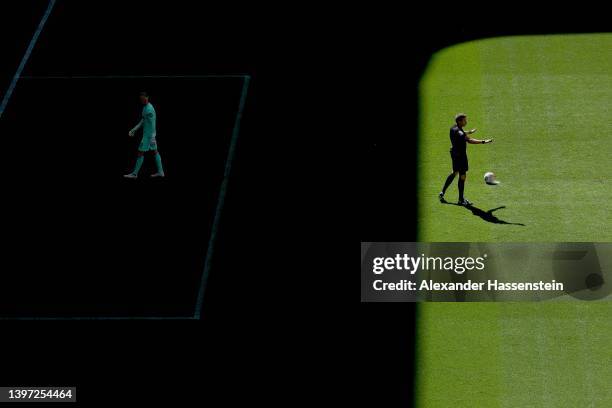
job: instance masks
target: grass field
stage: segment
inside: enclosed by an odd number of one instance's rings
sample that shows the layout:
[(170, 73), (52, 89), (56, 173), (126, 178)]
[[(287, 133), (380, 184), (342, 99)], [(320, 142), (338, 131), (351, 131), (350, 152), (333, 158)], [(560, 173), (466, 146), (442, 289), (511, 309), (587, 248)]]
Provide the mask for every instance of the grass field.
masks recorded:
[[(612, 179), (610, 170), (612, 159), (612, 35), (580, 35), (572, 36), (514, 37), (489, 39), (459, 45), (443, 50), (434, 56), (421, 82), (421, 130), (419, 148), (419, 235), (421, 241), (612, 241), (612, 221)], [(470, 164), (465, 194), (477, 207), (486, 210), (503, 205), (507, 206), (495, 214), (502, 220), (524, 223), (526, 227), (489, 224), (464, 208), (438, 203), (437, 195), (451, 169), (448, 132), (458, 111), (468, 113), (468, 128), (478, 127), (477, 138), (495, 138), (493, 145), (468, 145)], [(485, 171), (495, 171), (502, 185), (489, 187), (482, 181)], [(456, 180), (447, 192), (448, 201), (457, 202)]]
[[(442, 50), (433, 57), (421, 83), (421, 126), (419, 144), (419, 241), (541, 242), (580, 241), (612, 242), (612, 115), (612, 34), (586, 34), (495, 38), (462, 44)], [(418, 406), (439, 407), (612, 406), (612, 302), (557, 302), (553, 303), (422, 303), (419, 307), (417, 393)], [(491, 145), (467, 145), (470, 164), (465, 194), (481, 210), (507, 206), (494, 214), (504, 221), (522, 223), (526, 226), (496, 224), (485, 221), (465, 208), (438, 203), (437, 196), (450, 170), (448, 131), (457, 112), (468, 113), (468, 128), (478, 127), (477, 138), (495, 138)], [(502, 185), (486, 186), (481, 178), (486, 171), (495, 171)], [(456, 180), (446, 194), (448, 202), (457, 202)]]

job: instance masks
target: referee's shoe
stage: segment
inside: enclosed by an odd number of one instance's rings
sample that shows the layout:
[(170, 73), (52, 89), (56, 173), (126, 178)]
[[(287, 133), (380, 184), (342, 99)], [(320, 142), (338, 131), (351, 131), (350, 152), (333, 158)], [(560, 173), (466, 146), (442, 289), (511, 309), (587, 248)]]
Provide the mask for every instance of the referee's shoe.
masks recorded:
[(469, 206), (473, 204), (468, 200), (465, 198), (461, 199), (458, 201), (458, 205), (463, 206)]

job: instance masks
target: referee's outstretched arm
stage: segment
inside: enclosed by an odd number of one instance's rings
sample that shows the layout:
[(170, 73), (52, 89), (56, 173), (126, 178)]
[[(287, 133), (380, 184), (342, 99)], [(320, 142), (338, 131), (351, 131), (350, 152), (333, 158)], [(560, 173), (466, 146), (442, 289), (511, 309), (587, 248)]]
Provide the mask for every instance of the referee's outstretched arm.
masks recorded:
[(467, 135), (467, 133), (466, 132), (465, 137), (466, 141), (470, 144), (481, 144), (492, 143), (493, 141), (493, 139), (487, 139), (481, 140), (472, 138)]

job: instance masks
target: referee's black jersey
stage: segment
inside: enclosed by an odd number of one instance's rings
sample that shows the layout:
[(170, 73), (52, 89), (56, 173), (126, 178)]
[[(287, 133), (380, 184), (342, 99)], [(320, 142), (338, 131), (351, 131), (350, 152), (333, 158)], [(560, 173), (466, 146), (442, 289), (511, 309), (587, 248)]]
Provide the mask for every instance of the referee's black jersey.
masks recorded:
[(452, 146), (450, 152), (457, 156), (467, 156), (466, 149), (466, 136), (464, 131), (456, 125), (450, 129), (450, 138)]

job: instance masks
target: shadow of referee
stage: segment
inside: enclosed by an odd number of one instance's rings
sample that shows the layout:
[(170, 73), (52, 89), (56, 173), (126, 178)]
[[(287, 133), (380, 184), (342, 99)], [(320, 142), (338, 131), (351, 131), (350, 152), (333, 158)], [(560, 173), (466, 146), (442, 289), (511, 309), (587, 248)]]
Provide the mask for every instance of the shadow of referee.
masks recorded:
[(500, 209), (507, 208), (504, 206), (502, 206), (485, 211), (476, 207), (472, 205), (468, 205), (464, 206), (454, 203), (450, 203), (445, 200), (441, 202), (444, 204), (454, 205), (466, 208), (471, 211), (473, 215), (475, 215), (479, 217), (485, 221), (497, 224), (514, 225), (526, 226), (522, 223), (515, 223), (507, 222), (497, 217), (492, 213)]

